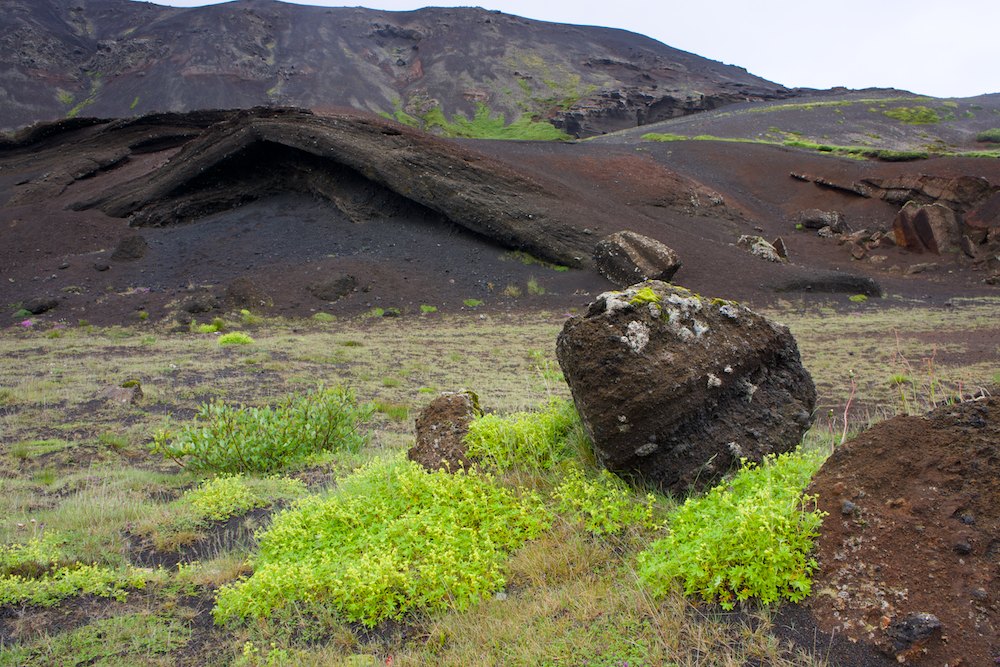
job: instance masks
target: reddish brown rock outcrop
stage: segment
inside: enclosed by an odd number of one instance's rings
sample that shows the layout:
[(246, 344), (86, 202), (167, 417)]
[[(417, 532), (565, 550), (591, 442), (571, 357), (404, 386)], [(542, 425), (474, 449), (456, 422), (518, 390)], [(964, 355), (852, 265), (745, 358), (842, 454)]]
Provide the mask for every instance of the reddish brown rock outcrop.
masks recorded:
[(913, 665), (992, 665), (1000, 656), (1000, 521), (1000, 398), (993, 397), (937, 408), (925, 416), (899, 416), (883, 422), (836, 449), (817, 474), (807, 492), (818, 495), (819, 509), (827, 512), (816, 548), (820, 568), (808, 606), (824, 631), (838, 631), (853, 641), (874, 644), (892, 657)]
[(920, 205), (910, 201), (899, 212), (893, 222), (893, 231), (896, 245), (917, 252), (928, 251), (935, 254), (940, 254), (957, 247), (961, 237), (959, 225), (954, 211), (941, 204)]
[(416, 443), (408, 452), (408, 458), (420, 464), (427, 469), (433, 471), (440, 469), (455, 471), (468, 465), (464, 440), (470, 421), (483, 414), (478, 402), (478, 397), (472, 392), (465, 391), (454, 393), (444, 393), (432, 401), (420, 414), (416, 420)]

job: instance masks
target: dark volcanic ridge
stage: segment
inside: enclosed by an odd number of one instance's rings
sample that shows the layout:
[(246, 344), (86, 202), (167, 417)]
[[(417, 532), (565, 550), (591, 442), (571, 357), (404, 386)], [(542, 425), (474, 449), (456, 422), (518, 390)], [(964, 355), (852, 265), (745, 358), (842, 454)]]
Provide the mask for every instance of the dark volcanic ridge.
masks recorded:
[[(774, 299), (820, 298), (846, 304), (852, 294), (940, 303), (954, 297), (995, 294), (999, 264), (991, 201), (1000, 186), (1000, 162), (945, 157), (914, 164), (847, 160), (783, 147), (707, 142), (652, 144), (640, 151), (626, 144), (466, 141), (444, 140), (374, 116), (347, 112), (316, 114), (301, 109), (264, 109), (157, 114), (126, 120), (73, 119), (35, 127), (0, 143), (0, 300), (14, 313), (55, 321), (129, 322), (141, 315), (156, 320), (185, 312), (202, 318), (242, 307), (277, 315), (355, 314), (376, 308), (417, 312), (423, 304), (447, 310), (504, 308), (563, 309), (580, 306), (613, 285), (595, 271), (592, 255), (596, 243), (608, 234), (628, 229), (664, 243), (678, 254), (682, 267), (672, 280), (701, 293), (762, 305)], [(893, 220), (909, 199), (951, 206), (962, 221), (978, 220), (974, 244), (936, 254), (907, 251), (891, 242)], [(842, 221), (845, 231), (832, 236), (801, 225), (802, 214), (816, 211)], [(753, 253), (757, 237), (780, 244), (788, 259), (772, 261)]]
[(672, 48), (644, 36), (615, 29), (547, 23), (478, 8), (429, 8), (408, 12), (390, 12), (353, 7), (323, 8), (260, 0), (243, 0), (198, 8), (182, 9), (126, 0), (6, 0), (0, 22), (0, 89), (5, 97), (0, 114), (0, 129), (13, 129), (39, 121), (84, 115), (119, 117), (154, 112), (278, 105), (323, 109), (340, 106), (390, 115), (399, 109), (420, 118), (432, 113), (473, 115), (479, 104), (510, 122), (524, 115), (551, 123), (574, 136), (586, 136), (715, 108), (737, 101), (781, 98), (791, 94), (785, 88), (733, 67)]

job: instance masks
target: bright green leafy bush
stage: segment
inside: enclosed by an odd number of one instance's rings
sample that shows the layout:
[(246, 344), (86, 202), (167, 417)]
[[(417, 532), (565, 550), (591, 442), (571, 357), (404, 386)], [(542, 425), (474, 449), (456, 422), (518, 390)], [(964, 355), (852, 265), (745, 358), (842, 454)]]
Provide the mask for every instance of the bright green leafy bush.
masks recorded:
[(44, 606), (52, 606), (69, 597), (89, 594), (102, 597), (112, 597), (119, 600), (124, 600), (128, 589), (143, 589), (149, 576), (149, 570), (133, 568), (119, 570), (93, 565), (76, 565), (57, 568), (51, 573), (38, 578), (27, 578), (16, 575), (0, 577), (0, 605), (29, 604)]
[(475, 308), (483, 304), (482, 300), (471, 298), (463, 300), (463, 304), (466, 306), (471, 308)]
[(543, 410), (536, 412), (519, 412), (504, 416), (485, 414), (471, 422), (465, 440), (470, 458), (491, 462), (499, 471), (517, 467), (532, 469), (548, 469), (560, 461), (571, 458), (579, 451), (580, 443), (585, 440), (582, 424), (572, 402), (564, 399), (553, 399)]
[(191, 506), (199, 520), (218, 521), (242, 514), (255, 508), (268, 506), (276, 500), (291, 499), (303, 496), (306, 492), (305, 484), (301, 480), (283, 477), (272, 477), (264, 479), (247, 478), (241, 475), (223, 475), (203, 482), (196, 488), (184, 494), (178, 502)]
[(372, 462), (344, 479), (328, 494), (307, 497), (276, 516), (270, 527), (259, 536), (259, 550), (252, 577), (220, 589), (214, 613), (217, 622), (246, 618), (263, 618), (288, 605), (336, 609), (344, 619), (372, 626), (384, 619), (401, 617), (412, 610), (462, 609), (505, 586), (502, 568), (507, 553), (549, 528), (550, 518), (538, 497), (529, 494), (520, 498), (485, 474), (461, 471), (453, 475), (441, 471), (432, 473), (407, 460)]
[(353, 392), (339, 388), (321, 389), (299, 396), (290, 396), (274, 408), (237, 407), (214, 401), (202, 405), (196, 417), (197, 422), (176, 435), (166, 429), (156, 432), (152, 449), (186, 468), (234, 473), (253, 472), (267, 473), (275, 471), (324, 451), (356, 452), (365, 444), (368, 435), (359, 429), (372, 415), (371, 405), (357, 405)]
[(823, 460), (820, 454), (796, 452), (766, 459), (762, 465), (745, 464), (730, 483), (717, 486), (702, 497), (689, 499), (669, 516), (669, 536), (655, 542), (638, 556), (640, 578), (656, 597), (664, 597), (670, 592), (674, 579), (680, 579), (687, 595), (698, 596), (708, 601), (718, 600), (725, 610), (733, 608), (735, 602), (755, 597), (765, 604), (783, 598), (798, 602), (809, 594), (812, 574), (818, 563), (809, 555), (822, 521), (822, 513), (808, 509), (815, 500), (801, 494)]
[(218, 342), (219, 346), (242, 345), (248, 345), (254, 343), (254, 339), (248, 334), (241, 332), (230, 332), (219, 337)]
[(52, 606), (69, 597), (86, 594), (124, 599), (129, 588), (144, 588), (151, 571), (133, 568), (115, 569), (100, 566), (67, 562), (62, 549), (63, 539), (50, 535), (44, 535), (24, 543), (0, 546), (0, 605), (29, 604), (44, 606)]
[(57, 567), (60, 561), (64, 539), (51, 533), (46, 533), (41, 536), (30, 539), (24, 543), (15, 543), (0, 546), (0, 576), (21, 575), (31, 577), (36, 577)]
[(656, 497), (650, 492), (642, 501), (638, 501), (635, 493), (619, 478), (606, 470), (601, 470), (597, 477), (587, 477), (579, 467), (573, 467), (552, 495), (557, 502), (556, 511), (581, 524), (594, 535), (617, 534), (630, 527), (639, 527), (655, 531), (664, 524), (656, 509)]

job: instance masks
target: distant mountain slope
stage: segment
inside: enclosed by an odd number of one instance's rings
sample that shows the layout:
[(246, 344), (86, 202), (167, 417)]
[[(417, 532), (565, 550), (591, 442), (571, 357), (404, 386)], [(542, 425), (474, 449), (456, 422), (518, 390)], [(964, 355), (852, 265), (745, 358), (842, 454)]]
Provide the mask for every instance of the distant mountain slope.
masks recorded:
[(962, 153), (994, 154), (1000, 146), (992, 131), (1000, 127), (1000, 93), (961, 99), (942, 99), (915, 95), (908, 92), (888, 88), (846, 92), (829, 91), (798, 96), (792, 100), (747, 104), (736, 104), (704, 114), (672, 119), (620, 131), (594, 140), (604, 142), (633, 142), (655, 133), (662, 140), (678, 140), (688, 138), (763, 142), (820, 149), (838, 147), (862, 150), (885, 150), (910, 154), (914, 156)]
[(734, 102), (788, 97), (791, 91), (736, 67), (701, 58), (640, 35), (619, 30), (547, 23), (476, 8), (431, 8), (408, 12), (302, 6), (266, 0), (246, 0), (186, 10), (126, 0), (4, 0), (0, 21), (0, 128), (8, 129), (73, 115), (120, 117), (152, 112), (278, 104), (313, 108), (348, 107), (380, 113), (404, 113), (423, 122), (479, 113), (503, 114), (508, 124), (524, 115), (550, 123), (574, 136), (587, 136), (715, 108)]

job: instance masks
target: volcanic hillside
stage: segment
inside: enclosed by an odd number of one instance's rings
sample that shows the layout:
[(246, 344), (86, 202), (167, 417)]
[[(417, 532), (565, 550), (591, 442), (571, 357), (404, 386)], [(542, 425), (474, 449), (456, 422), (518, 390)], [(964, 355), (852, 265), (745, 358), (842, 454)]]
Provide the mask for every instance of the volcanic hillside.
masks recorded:
[[(349, 112), (321, 114), (289, 109), (257, 109), (248, 111), (163, 114), (118, 121), (75, 119), (39, 126), (0, 143), (0, 261), (4, 268), (0, 300), (55, 321), (127, 322), (139, 312), (157, 318), (246, 307), (275, 314), (304, 315), (320, 310), (351, 315), (375, 308), (412, 311), (427, 303), (443, 308), (568, 308), (613, 285), (599, 273), (592, 257), (595, 244), (607, 234), (629, 229), (669, 245), (683, 263), (673, 281), (705, 294), (761, 304), (793, 293), (842, 301), (857, 294), (943, 302), (953, 297), (993, 294), (1000, 279), (1000, 234), (995, 233), (1000, 161), (980, 158), (942, 158), (896, 163), (847, 159), (793, 147), (706, 141), (623, 143), (506, 142), (440, 139), (384, 119)], [(893, 226), (902, 205), (909, 201), (945, 206), (959, 217), (936, 252), (900, 247)], [(753, 249), (756, 237), (785, 248), (785, 261), (770, 261)], [(814, 228), (816, 211), (841, 221), (837, 231)]]
[(408, 12), (389, 12), (357, 8), (321, 8), (263, 0), (245, 0), (184, 10), (128, 0), (7, 0), (0, 18), (0, 91), (0, 129), (12, 129), (38, 121), (83, 115), (121, 117), (159, 111), (249, 107), (266, 103), (319, 109), (335, 106), (392, 114), (415, 123), (447, 123), (459, 113), (471, 118), (476, 112), (551, 123), (575, 136), (589, 135), (714, 108), (736, 101), (780, 98), (791, 94), (784, 88), (737, 68), (674, 49), (644, 36), (619, 30), (547, 23), (476, 8), (431, 8)]

